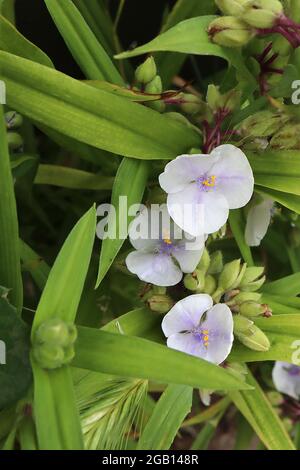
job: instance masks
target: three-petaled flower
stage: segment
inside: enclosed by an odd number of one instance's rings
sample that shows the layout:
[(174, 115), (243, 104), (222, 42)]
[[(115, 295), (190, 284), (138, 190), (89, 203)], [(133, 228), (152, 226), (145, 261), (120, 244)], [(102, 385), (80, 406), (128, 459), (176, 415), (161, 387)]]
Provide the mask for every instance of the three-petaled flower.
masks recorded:
[(231, 350), (233, 342), (233, 319), (231, 311), (227, 305), (223, 304), (218, 304), (213, 306), (213, 300), (208, 294), (194, 294), (183, 299), (176, 303), (164, 318), (162, 324), (162, 329), (167, 339), (167, 345), (171, 348), (199, 357), (213, 363), (218, 364), (222, 363), (227, 357)]
[(161, 207), (152, 207), (150, 210), (146, 208), (134, 219), (129, 228), (129, 236), (131, 243), (136, 251), (131, 252), (126, 259), (126, 264), (128, 269), (139, 277), (142, 281), (151, 283), (160, 286), (172, 286), (180, 282), (184, 273), (190, 273), (194, 271), (201, 258), (203, 252), (205, 241), (205, 237), (203, 236), (192, 238), (183, 233), (181, 229), (170, 219), (166, 206), (162, 205)]
[(230, 209), (240, 208), (247, 204), (253, 194), (254, 183), (253, 172), (246, 156), (239, 148), (229, 144), (225, 144), (214, 149), (210, 155), (182, 155), (167, 164), (164, 171), (159, 177), (160, 187), (168, 194), (167, 203), (169, 213), (176, 224), (186, 232), (194, 236), (213, 233), (220, 229), (227, 221)]
[(277, 361), (273, 369), (272, 375), (273, 381), (275, 386), (278, 391), (298, 400), (300, 399), (300, 367), (296, 365), (284, 362)]

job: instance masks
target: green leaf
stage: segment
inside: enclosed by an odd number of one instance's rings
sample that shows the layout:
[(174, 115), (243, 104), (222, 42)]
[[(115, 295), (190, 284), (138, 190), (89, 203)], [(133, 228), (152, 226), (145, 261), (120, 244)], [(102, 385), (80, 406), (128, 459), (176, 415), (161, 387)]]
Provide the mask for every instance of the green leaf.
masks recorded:
[(296, 195), (271, 189), (257, 185), (256, 187), (256, 191), (261, 194), (268, 196), (272, 198), (279, 203), (298, 214), (300, 214), (300, 197)]
[(38, 441), (40, 450), (83, 450), (83, 443), (79, 414), (76, 405), (71, 373), (69, 367), (63, 367), (51, 371), (43, 370), (32, 361), (34, 377), (34, 411), (37, 430)]
[(265, 352), (254, 351), (245, 347), (237, 342), (236, 343), (229, 357), (230, 360), (235, 361), (243, 361), (247, 362), (277, 360), (291, 363), (295, 362), (293, 358), (293, 354), (298, 355), (297, 350), (299, 346), (298, 342), (300, 337), (300, 314), (288, 313), (290, 314), (275, 315), (269, 318), (255, 318), (255, 325), (262, 329), (268, 337), (271, 345), (269, 350)]
[(159, 316), (154, 315), (149, 309), (145, 308), (141, 308), (129, 312), (111, 321), (101, 328), (101, 330), (106, 331), (113, 333), (120, 333), (124, 334), (128, 336), (137, 336), (144, 337), (148, 339), (157, 339), (158, 335), (157, 332), (157, 328), (160, 327), (161, 320), (160, 320)]
[(5, 297), (1, 296), (0, 299), (0, 388), (1, 392), (0, 397), (0, 409), (1, 409), (13, 403), (24, 396), (31, 383), (32, 377), (29, 356), (30, 335), (27, 326), (20, 318), (15, 309), (8, 301)]
[(50, 272), (45, 288), (43, 291), (34, 319), (32, 334), (43, 321), (52, 317), (59, 318), (67, 322), (74, 321), (84, 284), (91, 256), (95, 235), (96, 213), (95, 207), (92, 207), (79, 221), (72, 230), (64, 244)]
[(244, 233), (245, 235), (245, 223), (243, 219), (243, 215), (242, 210), (239, 209), (235, 210), (231, 210), (229, 217), (230, 227), (244, 260), (249, 266), (253, 266), (254, 264), (250, 247), (246, 244)]
[(45, 0), (46, 5), (56, 25), (64, 39), (73, 56), (82, 70), (85, 74), (87, 78), (105, 80), (121, 85), (123, 82), (122, 78), (110, 59), (105, 50), (99, 42), (96, 37), (87, 24), (79, 11), (71, 0)]
[(22, 266), (22, 270), (30, 273), (36, 284), (40, 290), (44, 290), (43, 289), (49, 276), (50, 268), (42, 258), (29, 247), (24, 241), (20, 240), (20, 246)]
[(8, 21), (2, 16), (0, 16), (0, 29), (1, 33), (0, 38), (0, 49), (10, 53), (33, 61), (52, 68), (54, 67), (52, 62), (49, 57), (36, 46), (19, 33), (15, 27)]
[(262, 287), (262, 292), (270, 294), (275, 294), (283, 296), (296, 296), (300, 294), (300, 273), (297, 273), (290, 275), (274, 281), (267, 283)]
[(35, 184), (44, 185), (52, 185), (60, 187), (72, 189), (93, 190), (108, 190), (112, 189), (114, 178), (104, 176), (100, 174), (95, 174), (73, 168), (55, 165), (40, 164), (34, 182)]
[(150, 109), (79, 82), (61, 73), (24, 59), (4, 52), (0, 52), (0, 78), (6, 82), (8, 104), (14, 109), (39, 123), (55, 129), (64, 134), (95, 147), (100, 148), (125, 156), (144, 159), (170, 159), (198, 144), (199, 137), (195, 131), (169, 117), (160, 114)]
[(225, 370), (206, 361), (196, 358), (145, 339), (106, 332), (85, 327), (78, 327), (78, 338), (75, 346), (76, 352), (73, 365), (80, 368), (115, 375), (126, 377), (143, 378), (162, 383), (175, 383), (193, 386), (198, 388), (219, 389), (247, 389), (248, 385), (238, 380)]
[(252, 427), (260, 439), (269, 450), (295, 450), (294, 446), (278, 415), (274, 410), (257, 382), (248, 369), (248, 381), (255, 389), (252, 391), (230, 392), (230, 396), (236, 406), (244, 416)]
[(1, 191), (0, 208), (0, 284), (11, 289), (10, 299), (20, 312), (22, 307), (23, 299), (23, 289), (21, 273), (20, 258), (17, 212), (13, 181), (11, 171), (7, 140), (6, 129), (4, 117), (3, 107), (0, 103), (0, 185)]
[(0, 0), (0, 13), (12, 23), (14, 23), (15, 19), (15, 0)]
[(115, 58), (122, 59), (132, 57), (139, 55), (157, 51), (169, 51), (201, 55), (208, 55), (220, 57), (226, 60), (239, 70), (240, 74), (249, 80), (250, 83), (253, 83), (254, 79), (244, 64), (242, 57), (239, 51), (221, 47), (211, 42), (207, 32), (208, 25), (217, 17), (213, 16), (201, 16), (195, 18), (189, 19), (181, 22), (146, 44), (129, 51), (118, 54)]
[(138, 443), (137, 450), (166, 450), (170, 448), (185, 417), (191, 411), (193, 390), (192, 387), (183, 385), (169, 385), (160, 398), (156, 405), (152, 414), (143, 431)]
[[(148, 162), (140, 161), (132, 159), (123, 159), (117, 173), (113, 187), (111, 204), (115, 209), (108, 217), (108, 225), (114, 235), (114, 238), (105, 238), (102, 242), (99, 269), (96, 287), (98, 287), (114, 260), (122, 246), (127, 236), (127, 231), (123, 234), (123, 238), (119, 238), (121, 227), (127, 228), (134, 216), (128, 216), (128, 209), (134, 204), (140, 204), (143, 196), (147, 179), (149, 166)], [(120, 206), (121, 197), (126, 198), (127, 204), (127, 208)]]

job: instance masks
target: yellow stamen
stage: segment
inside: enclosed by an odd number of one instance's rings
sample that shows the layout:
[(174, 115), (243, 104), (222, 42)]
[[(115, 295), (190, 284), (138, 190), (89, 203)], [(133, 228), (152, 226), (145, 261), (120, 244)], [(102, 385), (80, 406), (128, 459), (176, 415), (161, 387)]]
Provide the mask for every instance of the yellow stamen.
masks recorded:
[(172, 244), (172, 240), (171, 242), (170, 238), (165, 238), (163, 239), (164, 243), (168, 244), (166, 245), (171, 245)]
[(216, 177), (217, 176), (213, 175), (208, 178), (209, 179), (204, 180), (202, 184), (207, 187), (214, 187), (216, 183)]

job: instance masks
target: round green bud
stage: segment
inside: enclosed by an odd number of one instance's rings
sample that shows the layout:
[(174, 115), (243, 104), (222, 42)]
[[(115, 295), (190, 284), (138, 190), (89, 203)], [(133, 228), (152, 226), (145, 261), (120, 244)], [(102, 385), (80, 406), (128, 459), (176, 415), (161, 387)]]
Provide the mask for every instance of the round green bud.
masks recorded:
[(244, 5), (249, 1), (247, 0), (215, 0), (215, 2), (220, 10), (221, 10), (223, 14), (233, 16), (240, 16), (244, 11)]
[(167, 295), (163, 294), (157, 294), (150, 297), (147, 302), (150, 309), (151, 310), (157, 313), (163, 314), (166, 313), (173, 307), (174, 303), (172, 299)]
[(240, 314), (245, 316), (248, 317), (255, 317), (261, 315), (263, 315), (266, 311), (266, 305), (260, 304), (256, 302), (252, 301), (249, 301), (242, 303), (239, 308)]
[(206, 98), (207, 103), (209, 107), (212, 111), (215, 111), (220, 108), (220, 104), (222, 95), (219, 91), (219, 87), (218, 87), (213, 84), (209, 84), (208, 86)]
[(264, 267), (256, 267), (252, 266), (254, 267), (247, 267), (245, 271), (244, 275), (241, 281), (240, 286), (241, 287), (256, 280), (261, 277), (264, 271)]
[(65, 364), (64, 357), (64, 349), (58, 345), (49, 344), (45, 345), (35, 346), (33, 349), (33, 357), (42, 368), (47, 369), (55, 369), (60, 367)]
[(250, 41), (254, 34), (252, 29), (243, 21), (232, 16), (225, 16), (213, 20), (209, 27), (208, 33), (214, 43), (227, 47), (241, 47), (245, 45)]
[(248, 332), (253, 325), (254, 324), (253, 321), (249, 320), (249, 319), (244, 317), (240, 315), (235, 315), (233, 316), (234, 326), (234, 333), (237, 334), (244, 333)]
[(21, 147), (23, 146), (23, 139), (21, 135), (16, 132), (10, 131), (7, 133), (7, 137), (8, 145), (10, 150), (17, 150)]
[(241, 288), (243, 291), (250, 292), (254, 292), (260, 289), (260, 288), (264, 283), (267, 277), (263, 276), (261, 278), (256, 281), (251, 282), (245, 285)]
[(251, 137), (269, 137), (275, 133), (283, 125), (285, 118), (280, 114), (265, 110), (266, 111), (261, 111), (247, 118), (243, 121), (241, 125), (240, 130), (244, 136)]
[(157, 70), (154, 58), (152, 56), (147, 58), (145, 62), (138, 66), (135, 72), (135, 77), (136, 81), (140, 83), (145, 85), (152, 81), (156, 75), (157, 74)]
[(243, 332), (236, 333), (236, 335), (240, 342), (250, 349), (257, 351), (265, 352), (269, 350), (270, 346), (269, 340), (262, 330), (260, 330), (257, 326), (253, 324), (250, 328)]
[(197, 270), (202, 272), (205, 274), (207, 271), (210, 265), (210, 256), (208, 250), (205, 248), (204, 248), (200, 261), (197, 266)]
[(251, 0), (245, 8), (241, 16), (241, 19), (251, 26), (259, 29), (272, 28), (276, 23), (279, 18), (283, 13), (283, 6), (279, 0)]
[(23, 122), (23, 118), (21, 115), (14, 111), (10, 111), (6, 113), (5, 112), (5, 117), (6, 125), (7, 129), (12, 130), (10, 129), (15, 129), (20, 128)]
[(270, 142), (270, 147), (277, 149), (283, 149), (287, 150), (296, 149), (300, 149), (300, 136), (299, 138), (300, 130), (300, 125), (294, 124), (285, 124), (279, 131), (274, 134)]
[(257, 302), (259, 302), (261, 298), (262, 295), (260, 293), (252, 292), (241, 292), (234, 296), (233, 300), (235, 304), (241, 304), (244, 302), (252, 301)]
[(203, 292), (204, 293), (211, 295), (215, 292), (217, 285), (217, 283), (215, 279), (212, 275), (206, 275), (205, 277), (205, 281), (204, 285)]
[(69, 325), (63, 321), (57, 318), (52, 318), (42, 323), (37, 329), (35, 333), (34, 340), (35, 343), (42, 344), (46, 343), (60, 346), (64, 347), (67, 346), (73, 342), (73, 332), (72, 330), (70, 339), (70, 334)]
[(181, 99), (182, 99), (182, 103), (180, 104), (180, 108), (182, 112), (192, 115), (197, 114), (202, 112), (204, 108), (204, 104), (202, 100), (199, 97), (192, 94), (183, 93)]
[(219, 279), (218, 286), (222, 288), (224, 291), (231, 290), (236, 284), (237, 280), (238, 280), (241, 268), (241, 262), (239, 259), (228, 263), (226, 263), (219, 277)]
[(223, 267), (223, 255), (221, 251), (219, 250), (211, 254), (210, 259), (210, 263), (208, 271), (209, 274), (218, 274), (222, 271)]
[(162, 82), (160, 76), (156, 75), (151, 81), (146, 84), (145, 88), (145, 92), (151, 94), (161, 94), (162, 92), (163, 87), (162, 86)]
[(192, 273), (184, 275), (184, 285), (188, 290), (195, 291), (202, 291), (205, 285), (205, 274), (201, 271), (197, 269)]

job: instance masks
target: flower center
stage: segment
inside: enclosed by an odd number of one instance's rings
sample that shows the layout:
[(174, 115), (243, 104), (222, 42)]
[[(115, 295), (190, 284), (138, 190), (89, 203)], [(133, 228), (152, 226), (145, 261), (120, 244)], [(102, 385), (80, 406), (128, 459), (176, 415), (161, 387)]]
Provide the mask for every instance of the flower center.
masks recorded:
[(216, 186), (216, 176), (214, 175), (209, 176), (205, 175), (204, 176), (198, 177), (196, 181), (199, 188), (200, 189), (205, 191), (209, 191), (210, 190)]
[(287, 368), (287, 371), (289, 375), (294, 376), (300, 376), (300, 367), (295, 365), (291, 365), (291, 366)]
[(171, 254), (174, 248), (174, 245), (172, 239), (170, 238), (170, 234), (166, 232), (166, 233), (163, 234), (161, 241), (161, 245), (160, 252), (163, 253)]
[(201, 340), (206, 348), (208, 347), (209, 343), (209, 330), (207, 329), (203, 329), (199, 327), (197, 327), (193, 329), (192, 332), (197, 338)]

